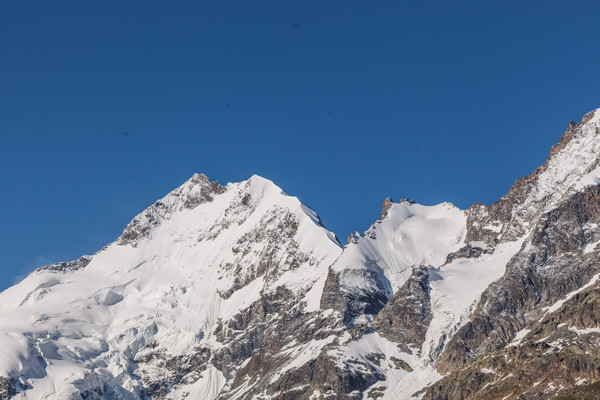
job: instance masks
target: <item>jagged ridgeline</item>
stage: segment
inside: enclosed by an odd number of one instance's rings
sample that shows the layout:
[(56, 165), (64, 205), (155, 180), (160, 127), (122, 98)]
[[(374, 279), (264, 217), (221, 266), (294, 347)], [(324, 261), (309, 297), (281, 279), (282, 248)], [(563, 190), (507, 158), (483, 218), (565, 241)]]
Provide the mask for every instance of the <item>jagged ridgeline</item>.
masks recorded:
[(343, 248), (314, 212), (261, 176), (223, 186), (198, 174), (135, 217), (118, 239), (95, 254), (38, 269), (24, 280), (0, 294), (0, 399), (440, 399), (598, 399), (600, 376), (600, 110), (585, 115), (579, 124), (571, 123), (543, 166), (516, 182), (506, 195), (493, 205), (476, 204), (464, 211), (448, 203), (427, 207), (408, 200), (385, 200), (380, 218), (364, 234), (352, 234)]

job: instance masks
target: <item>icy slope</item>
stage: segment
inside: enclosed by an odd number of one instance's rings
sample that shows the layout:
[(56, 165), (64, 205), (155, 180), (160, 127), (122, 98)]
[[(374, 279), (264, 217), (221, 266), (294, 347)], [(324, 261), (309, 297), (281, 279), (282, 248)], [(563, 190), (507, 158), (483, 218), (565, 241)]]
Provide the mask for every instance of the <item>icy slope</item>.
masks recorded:
[(461, 248), (464, 244), (466, 228), (466, 214), (448, 202), (433, 206), (425, 206), (405, 200), (393, 204), (389, 198), (384, 204), (382, 219), (377, 221), (361, 236), (355, 235), (350, 237), (350, 241), (342, 254), (331, 268), (330, 275), (322, 303), (322, 308), (332, 308), (345, 313), (345, 321), (351, 324), (354, 317), (370, 319), (403, 284), (412, 273), (413, 268), (421, 266), (441, 266), (449, 254)]
[[(283, 285), (309, 310), (317, 308), (320, 294), (308, 291), (323, 284), (329, 266), (342, 251), (334, 236), (320, 225), (318, 217), (295, 198), (288, 196), (270, 181), (254, 176), (250, 180), (221, 187), (200, 174), (196, 176), (136, 217), (118, 240), (80, 263), (59, 264), (36, 271), (19, 284), (0, 294), (0, 376), (16, 379), (17, 398), (65, 398), (85, 392), (101, 391), (106, 398), (143, 398), (152, 386), (162, 386), (176, 396), (176, 386), (160, 363), (151, 364), (161, 354), (188, 354), (194, 349), (205, 348), (210, 352), (224, 345), (216, 341), (213, 332), (218, 321), (227, 320), (263, 296)], [(195, 384), (194, 391), (212, 399), (226, 383), (222, 373), (210, 365), (183, 371), (177, 385)], [(152, 354), (147, 365), (143, 363), (145, 353)]]
[[(269, 181), (255, 176), (248, 181), (221, 186), (198, 174), (133, 219), (118, 240), (91, 256), (42, 268), (17, 285), (0, 294), (0, 398), (99, 399), (351, 399), (374, 398), (405, 400), (414, 397), (464, 399), (465, 381), (483, 385), (488, 376), (509, 376), (510, 370), (491, 372), (497, 365), (479, 366), (488, 354), (512, 342), (518, 332), (535, 331), (553, 305), (565, 304), (600, 274), (600, 111), (587, 114), (579, 125), (572, 123), (543, 166), (519, 181), (499, 201), (488, 206), (476, 204), (464, 212), (448, 203), (431, 206), (385, 200), (381, 217), (362, 235), (352, 235), (343, 251), (332, 234), (323, 228), (317, 215)], [(598, 327), (587, 323), (561, 333), (587, 335)], [(575, 316), (587, 312), (578, 304), (572, 311)]]
[[(589, 261), (592, 256), (580, 257), (579, 252), (590, 255), (598, 239), (595, 205), (597, 200), (596, 191), (592, 190), (600, 181), (600, 112), (596, 111), (586, 115), (580, 124), (572, 123), (558, 145), (553, 148), (549, 160), (531, 175), (516, 182), (511, 191), (498, 202), (490, 206), (477, 205), (468, 210), (462, 224), (455, 223), (456, 230), (443, 230), (428, 223), (423, 231), (435, 233), (435, 238), (419, 234), (419, 224), (407, 224), (405, 220), (385, 226), (387, 219), (375, 224), (363, 237), (350, 237), (350, 243), (331, 269), (329, 292), (343, 298), (340, 302), (331, 294), (323, 305), (344, 311), (350, 317), (345, 320), (365, 334), (356, 342), (372, 344), (359, 351), (354, 341), (329, 352), (350, 365), (368, 365), (372, 373), (382, 377), (370, 388), (385, 399), (407, 399), (424, 387), (441, 378), (435, 367), (448, 368), (449, 360), (458, 359), (476, 347), (459, 348), (465, 343), (492, 351), (500, 340), (512, 340), (512, 334), (534, 317), (539, 316), (538, 308), (587, 282), (598, 271)], [(423, 293), (409, 278), (419, 262), (434, 266), (428, 270)], [(397, 241), (407, 242), (406, 237), (414, 243), (393, 255)], [(385, 343), (391, 340), (400, 348), (402, 354), (393, 354)], [(434, 257), (427, 258), (421, 250), (435, 248)], [(452, 242), (453, 232), (459, 232), (460, 241)], [(389, 218), (398, 206), (394, 205), (387, 212)], [(404, 368), (395, 366), (397, 359), (402, 359)], [(504, 320), (499, 324), (494, 323), (500, 314)], [(477, 324), (470, 322), (474, 315), (478, 317)], [(373, 300), (381, 303), (378, 308), (373, 307)], [(403, 202), (404, 208), (416, 205)], [(433, 244), (444, 239), (441, 246)], [(371, 336), (378, 339), (366, 341)]]
[[(451, 262), (435, 267), (419, 268), (425, 276), (419, 277), (424, 287), (415, 287), (415, 269), (408, 267), (402, 272), (412, 274), (370, 323), (366, 318), (360, 322), (356, 318), (353, 332), (361, 332), (348, 337), (345, 343), (325, 350), (328, 356), (336, 361), (339, 370), (362, 370), (364, 375), (377, 377), (377, 381), (371, 385), (368, 391), (384, 400), (405, 400), (442, 377), (436, 370), (435, 365), (447, 342), (469, 319), (485, 289), (504, 274), (508, 262), (522, 248), (523, 240), (499, 244), (494, 251), (483, 253), (478, 257), (455, 257)], [(445, 259), (456, 246), (443, 247), (445, 254), (437, 259)], [(415, 238), (409, 230), (402, 233), (408, 237)], [(338, 265), (344, 254), (333, 264)], [(431, 243), (422, 238), (422, 243)], [(421, 296), (419, 290), (425, 291)]]
[(489, 206), (475, 205), (469, 211), (467, 237), (486, 241), (491, 244), (524, 239), (524, 246), (508, 264), (505, 274), (482, 294), (482, 301), (471, 316), (471, 320), (449, 341), (438, 367), (444, 371), (456, 368), (471, 357), (507, 345), (518, 331), (529, 327), (539, 319), (542, 308), (549, 302), (553, 302), (586, 283), (597, 271), (597, 266), (589, 261), (585, 248), (597, 239), (597, 172), (600, 161), (600, 112), (596, 110), (585, 115), (579, 124), (572, 122), (558, 144), (553, 147), (547, 161), (533, 173), (515, 183), (508, 193), (497, 202)]
[(376, 222), (354, 243), (349, 243), (342, 255), (331, 269), (337, 272), (343, 271), (342, 287), (359, 287), (364, 283), (351, 278), (358, 273), (348, 271), (366, 269), (379, 273), (385, 283), (386, 291), (389, 297), (400, 288), (410, 274), (413, 267), (422, 265), (439, 266), (445, 262), (447, 255), (463, 246), (466, 218), (465, 213), (449, 203), (444, 203), (434, 206), (425, 206), (407, 201), (392, 203), (384, 219)]

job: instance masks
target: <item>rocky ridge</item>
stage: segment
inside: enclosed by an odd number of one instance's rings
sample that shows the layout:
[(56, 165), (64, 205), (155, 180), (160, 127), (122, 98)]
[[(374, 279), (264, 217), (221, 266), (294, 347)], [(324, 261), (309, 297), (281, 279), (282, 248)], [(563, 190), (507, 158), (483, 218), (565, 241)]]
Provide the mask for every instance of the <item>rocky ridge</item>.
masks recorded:
[(384, 200), (381, 216), (365, 233), (352, 235), (343, 249), (314, 212), (267, 180), (257, 177), (223, 186), (198, 174), (135, 217), (116, 241), (90, 256), (41, 268), (19, 284), (0, 294), (0, 320), (10, 322), (0, 328), (0, 389), (1, 398), (120, 399), (475, 399), (592, 398), (598, 386), (600, 335), (598, 296), (600, 269), (600, 115), (598, 111), (587, 114), (578, 125), (572, 122), (544, 165), (514, 184), (506, 195), (489, 207), (478, 203), (463, 211), (448, 203), (426, 207), (409, 200)]

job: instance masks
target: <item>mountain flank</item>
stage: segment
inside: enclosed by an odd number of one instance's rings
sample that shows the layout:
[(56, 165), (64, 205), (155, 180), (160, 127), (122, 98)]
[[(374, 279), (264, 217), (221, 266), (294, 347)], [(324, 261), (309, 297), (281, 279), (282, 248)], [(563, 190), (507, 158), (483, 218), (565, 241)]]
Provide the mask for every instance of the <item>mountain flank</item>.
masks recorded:
[(439, 400), (480, 399), (598, 399), (600, 371), (600, 111), (593, 111), (569, 127), (544, 164), (515, 183), (505, 195), (490, 206), (477, 203), (464, 211), (449, 203), (426, 206), (407, 200), (384, 200), (380, 217), (363, 234), (353, 233), (343, 247), (312, 210), (267, 179), (257, 176), (241, 182), (222, 185), (199, 173), (136, 216), (125, 228), (121, 236), (95, 254), (39, 268), (20, 283), (0, 293), (0, 399), (256, 399), (269, 400), (350, 399)]

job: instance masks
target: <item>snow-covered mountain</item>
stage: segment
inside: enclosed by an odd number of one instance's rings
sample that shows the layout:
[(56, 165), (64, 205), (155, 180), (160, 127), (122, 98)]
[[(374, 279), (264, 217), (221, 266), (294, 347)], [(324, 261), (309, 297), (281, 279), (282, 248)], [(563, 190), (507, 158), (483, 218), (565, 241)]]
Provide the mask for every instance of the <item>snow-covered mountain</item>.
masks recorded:
[(600, 110), (586, 115), (579, 124), (572, 123), (543, 166), (519, 181), (497, 203), (461, 210), (449, 203), (426, 207), (407, 200), (383, 202), (382, 216), (364, 233), (351, 235), (343, 249), (314, 212), (263, 177), (254, 176), (247, 181), (222, 186), (198, 174), (135, 217), (117, 240), (93, 255), (40, 268), (18, 284), (0, 294), (0, 398), (31, 399), (401, 399), (488, 399), (551, 398), (559, 393), (581, 399), (599, 378), (600, 341), (598, 281), (600, 264)]
[(181, 398), (186, 392), (193, 398), (213, 398), (229, 383), (227, 377), (254, 349), (241, 349), (235, 328), (248, 322), (242, 319), (252, 306), (271, 298), (274, 304), (284, 291), (299, 312), (309, 314), (319, 310), (320, 293), (329, 267), (342, 252), (337, 239), (322, 227), (317, 216), (295, 198), (288, 196), (268, 180), (255, 176), (244, 182), (221, 186), (202, 175), (195, 176), (133, 219), (119, 239), (92, 256), (86, 256), (74, 262), (57, 264), (42, 268), (0, 295), (0, 376), (17, 379), (16, 396), (37, 399), (50, 395), (59, 398), (80, 397), (135, 398), (163, 396)]

